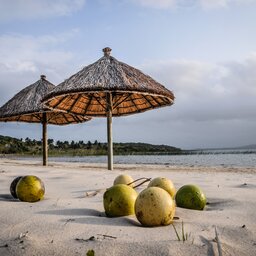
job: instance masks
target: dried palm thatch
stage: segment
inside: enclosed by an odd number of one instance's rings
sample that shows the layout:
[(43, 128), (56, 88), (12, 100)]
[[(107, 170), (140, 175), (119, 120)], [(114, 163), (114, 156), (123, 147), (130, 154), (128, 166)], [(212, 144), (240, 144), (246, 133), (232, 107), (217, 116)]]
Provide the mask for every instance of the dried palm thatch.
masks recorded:
[(81, 123), (92, 119), (84, 116), (71, 114), (61, 111), (51, 110), (45, 107), (42, 102), (42, 98), (48, 93), (56, 87), (53, 84), (46, 80), (46, 76), (42, 75), (40, 80), (28, 86), (22, 90), (0, 108), (0, 120), (5, 122), (10, 121), (24, 122), (35, 123), (42, 123), (43, 127), (43, 165), (47, 165), (48, 152), (47, 149), (47, 124), (61, 125), (75, 123)]
[(115, 116), (127, 115), (145, 111), (151, 109), (173, 104), (174, 98), (173, 93), (147, 75), (144, 74), (139, 70), (119, 61), (110, 55), (111, 48), (104, 48), (105, 55), (94, 63), (84, 68), (60, 84), (44, 98), (45, 104), (51, 108), (63, 110), (72, 113), (80, 114), (88, 116), (98, 116), (103, 117), (107, 116), (107, 102), (106, 98), (108, 93), (112, 93), (112, 115)]
[(113, 167), (112, 122), (112, 116), (119, 116), (133, 114), (160, 107), (173, 105), (174, 97), (173, 93), (147, 75), (144, 74), (139, 70), (124, 63), (119, 61), (110, 55), (111, 49), (108, 47), (103, 49), (104, 56), (94, 63), (84, 68), (60, 84), (47, 95), (43, 99), (44, 103), (51, 109), (57, 109), (71, 113), (79, 114), (88, 116), (103, 117), (108, 117), (108, 169), (112, 171)]
[(22, 90), (0, 108), (0, 121), (13, 121), (35, 123), (42, 123), (46, 121), (49, 124), (61, 125), (74, 123), (78, 123), (83, 122), (90, 119), (80, 115), (67, 114), (69, 113), (57, 111), (53, 111), (45, 107), (41, 101), (44, 96), (56, 87), (53, 84), (46, 80), (46, 76), (42, 75), (40, 80), (28, 86)]

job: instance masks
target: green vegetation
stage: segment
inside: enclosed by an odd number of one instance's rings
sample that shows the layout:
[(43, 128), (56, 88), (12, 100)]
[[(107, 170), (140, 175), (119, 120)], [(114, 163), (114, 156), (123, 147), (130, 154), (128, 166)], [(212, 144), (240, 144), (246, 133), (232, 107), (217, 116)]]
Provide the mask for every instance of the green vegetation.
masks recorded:
[[(73, 141), (56, 141), (56, 142), (52, 139), (48, 139), (49, 155), (52, 156), (63, 156), (67, 155), (72, 156), (100, 155), (107, 155), (107, 143), (101, 143), (96, 140), (93, 142), (89, 141), (85, 143), (83, 140), (77, 142)], [(42, 155), (42, 148), (41, 146), (42, 142), (34, 139), (27, 138), (24, 140), (0, 135), (0, 154), (30, 155)], [(113, 146), (115, 155), (125, 155), (140, 154), (144, 155), (161, 154), (179, 154), (182, 152), (181, 149), (165, 145), (155, 145), (144, 143), (114, 143)]]
[(0, 153), (3, 154), (11, 154), (26, 153), (30, 151), (30, 149), (26, 144), (26, 143), (21, 140), (23, 139), (18, 139), (6, 136), (4, 136), (0, 135)]
[[(183, 243), (186, 241), (191, 237), (191, 233), (188, 234), (188, 233), (184, 231), (184, 224), (182, 220), (181, 234), (180, 236), (174, 224), (172, 222), (172, 225), (174, 229), (176, 236), (178, 240), (179, 241), (183, 241)], [(194, 239), (192, 239), (192, 244), (194, 243)]]

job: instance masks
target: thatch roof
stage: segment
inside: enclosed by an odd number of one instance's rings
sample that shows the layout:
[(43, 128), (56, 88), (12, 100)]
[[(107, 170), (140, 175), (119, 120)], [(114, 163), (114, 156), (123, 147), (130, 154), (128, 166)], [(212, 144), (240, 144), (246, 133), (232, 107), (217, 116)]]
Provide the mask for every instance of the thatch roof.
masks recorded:
[(174, 94), (149, 76), (144, 74), (139, 70), (119, 61), (110, 55), (111, 48), (104, 48), (104, 56), (94, 63), (84, 68), (57, 86), (43, 99), (46, 105), (53, 109), (58, 109), (72, 113), (80, 114), (88, 116), (106, 116), (106, 93), (112, 93), (113, 109), (112, 116), (126, 115), (145, 111), (151, 109), (174, 104)]
[(42, 103), (42, 98), (52, 90), (56, 87), (53, 84), (46, 80), (46, 76), (42, 75), (40, 80), (28, 86), (22, 90), (0, 108), (0, 121), (19, 121), (33, 123), (43, 123), (43, 113), (46, 113), (47, 123), (59, 125), (83, 122), (91, 119), (82, 116), (70, 114), (58, 111), (53, 111), (45, 107)]

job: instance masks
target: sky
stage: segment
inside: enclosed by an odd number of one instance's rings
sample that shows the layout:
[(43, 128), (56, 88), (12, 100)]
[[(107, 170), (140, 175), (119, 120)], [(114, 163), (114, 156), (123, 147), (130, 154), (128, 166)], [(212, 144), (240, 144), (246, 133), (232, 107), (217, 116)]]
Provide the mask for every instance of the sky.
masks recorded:
[[(134, 115), (113, 119), (113, 142), (142, 142), (156, 144), (165, 144), (185, 149), (231, 147), (256, 144), (256, 8), (256, 0), (10, 0), (0, 0), (0, 106), (4, 104), (23, 88), (39, 80), (41, 74), (45, 74), (50, 82), (57, 85), (81, 69), (102, 57), (102, 48), (107, 47), (112, 48), (112, 56), (119, 60), (137, 68), (152, 77), (174, 93), (175, 97), (174, 105)], [(55, 140), (94, 141), (107, 142), (106, 118), (95, 118), (91, 121), (81, 124), (62, 126), (48, 125), (48, 136)], [(0, 134), (20, 138), (40, 139), (42, 131), (40, 124), (13, 123), (0, 123)]]

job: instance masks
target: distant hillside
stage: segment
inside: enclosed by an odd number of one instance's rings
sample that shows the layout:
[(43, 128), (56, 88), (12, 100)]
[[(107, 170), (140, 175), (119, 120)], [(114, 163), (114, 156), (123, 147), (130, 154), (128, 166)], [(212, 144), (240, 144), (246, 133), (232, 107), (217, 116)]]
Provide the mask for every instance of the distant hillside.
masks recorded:
[(156, 145), (145, 143), (114, 143), (114, 151), (119, 152), (123, 152), (123, 153), (127, 152), (140, 153), (168, 153), (178, 153), (182, 151), (180, 150), (182, 149), (171, 146), (165, 145)]
[(236, 149), (256, 149), (256, 144), (250, 144), (252, 145), (247, 145), (239, 147), (234, 148)]
[(229, 147), (213, 148), (201, 148), (186, 150), (187, 151), (198, 151), (202, 150), (200, 151), (215, 150), (255, 150), (256, 148), (256, 144), (250, 144), (252, 145), (248, 145), (236, 147)]
[[(49, 151), (49, 155), (55, 156), (66, 155), (78, 156), (93, 155), (107, 155), (107, 143), (102, 143), (97, 141), (91, 142), (77, 141), (79, 142), (71, 141), (56, 141), (56, 142), (52, 139), (48, 139)], [(178, 148), (166, 145), (154, 145), (146, 143), (113, 143), (114, 154), (117, 155), (144, 154), (180, 154), (182, 151)], [(0, 154), (14, 154), (21, 155), (19, 154), (33, 155), (37, 155), (41, 154), (41, 141), (33, 140), (27, 138), (24, 140), (0, 135)]]

